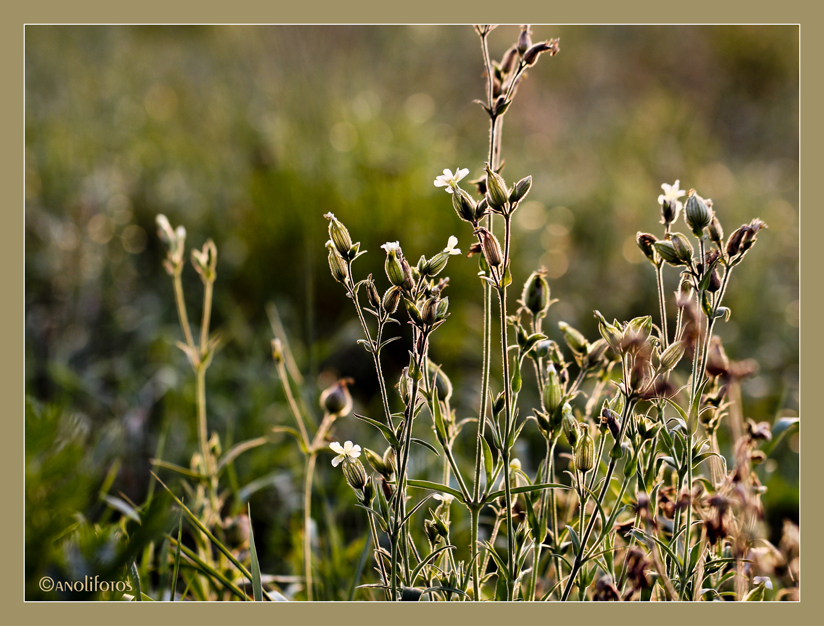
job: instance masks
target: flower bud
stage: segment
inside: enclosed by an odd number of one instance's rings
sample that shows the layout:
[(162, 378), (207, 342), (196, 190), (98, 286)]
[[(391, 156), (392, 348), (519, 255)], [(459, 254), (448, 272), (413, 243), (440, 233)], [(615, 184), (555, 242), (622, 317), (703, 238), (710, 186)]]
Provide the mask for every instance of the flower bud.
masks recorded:
[(538, 43), (530, 47), (524, 54), (523, 59), (524, 63), (528, 66), (534, 65), (540, 55), (545, 52), (549, 52), (550, 56), (555, 56), (559, 51), (559, 41), (558, 38)]
[(421, 317), (423, 324), (430, 326), (434, 324), (437, 320), (437, 310), (439, 301), (435, 296), (425, 301), (421, 309)]
[(605, 340), (601, 338), (589, 345), (589, 349), (586, 356), (587, 363), (592, 366), (600, 362), (603, 358), (609, 346)]
[(497, 416), (504, 410), (506, 397), (505, 396), (505, 392), (501, 391), (498, 395), (495, 400), (492, 407), (493, 415)]
[(402, 291), (401, 287), (393, 287), (385, 292), (382, 302), (383, 309), (390, 315), (396, 312), (400, 302)]
[(518, 41), (517, 46), (517, 51), (522, 57), (526, 51), (532, 46), (532, 43), (530, 35), (529, 26), (525, 24), (522, 28)]
[(597, 310), (593, 312), (595, 316), (599, 321), (599, 331), (605, 341), (614, 352), (621, 354), (622, 350), (623, 332), (617, 325), (608, 323), (602, 314)]
[[(475, 205), (475, 212), (474, 216), (476, 221), (481, 219), (487, 212), (489, 208), (488, 202), (485, 196)], [(474, 225), (478, 222), (473, 222)]]
[(723, 244), (724, 233), (720, 223), (715, 214), (713, 213), (708, 229), (708, 232), (711, 239), (720, 249)]
[(558, 375), (554, 366), (551, 363), (547, 368), (547, 380), (543, 390), (542, 399), (543, 409), (551, 416), (555, 413), (562, 401), (562, 391)]
[(532, 185), (532, 176), (527, 176), (516, 183), (510, 195), (509, 199), (512, 204), (517, 203), (525, 197), (529, 191)]
[(585, 427), (583, 430), (583, 435), (575, 450), (575, 468), (584, 473), (591, 470), (595, 464), (595, 450), (594, 441), (590, 433), (589, 428)]
[(655, 249), (664, 261), (673, 266), (679, 266), (686, 264), (680, 260), (679, 256), (670, 240), (659, 240), (652, 243)]
[(485, 228), (481, 227), (475, 230), (475, 234), (479, 236), (481, 241), (481, 248), (485, 259), (488, 265), (493, 268), (500, 266), (503, 260), (500, 245), (496, 237)]
[(610, 408), (605, 403), (601, 412), (601, 421), (606, 424), (613, 438), (617, 441), (619, 437), (621, 424), (620, 415)]
[(351, 247), (352, 249), (352, 241), (347, 229), (341, 222), (340, 223), (331, 212), (324, 215), (325, 218), (330, 221), (328, 229), (330, 238), (339, 254), (344, 258), (349, 258)]
[(348, 414), (352, 408), (352, 399), (347, 387), (350, 383), (355, 382), (350, 378), (344, 378), (328, 388), (321, 394), (320, 400), (320, 404), (324, 411), (330, 415), (339, 417)]
[(548, 284), (544, 277), (545, 271), (541, 270), (532, 273), (527, 280), (524, 286), (521, 299), (522, 304), (529, 310), (533, 317), (541, 316), (545, 314), (549, 304), (550, 292)]
[(459, 188), (452, 195), (452, 200), (453, 206), (460, 219), (468, 222), (474, 225), (477, 223), (476, 214), (476, 203), (467, 192)]
[(674, 233), (671, 237), (671, 242), (679, 259), (683, 265), (687, 265), (691, 262), (693, 253), (693, 248), (685, 236), (680, 233)]
[(703, 229), (709, 226), (712, 217), (709, 208), (704, 200), (696, 194), (695, 190), (691, 189), (688, 193), (687, 199), (685, 203), (685, 220), (692, 230), (693, 234), (698, 238), (703, 237)]
[(280, 339), (276, 338), (271, 340), (271, 343), (273, 360), (279, 365), (283, 360), (282, 343)]
[(439, 300), (437, 305), (436, 316), (438, 321), (445, 319), (447, 317), (449, 301), (448, 296)]
[(424, 530), (430, 543), (434, 546), (439, 540), (440, 536), (436, 527), (435, 522), (427, 518), (424, 522)]
[(672, 369), (676, 366), (683, 356), (685, 351), (685, 344), (681, 341), (676, 341), (669, 346), (661, 355), (660, 359), (661, 365), (664, 371), (668, 371)]
[(401, 248), (398, 242), (388, 242), (380, 247), (386, 251), (385, 272), (390, 282), (395, 286), (399, 287), (403, 285), (405, 280), (405, 275), (403, 266), (401, 262), (403, 258)]
[(367, 480), (365, 469), (358, 459), (353, 459), (352, 460), (348, 460), (341, 464), (344, 475), (348, 483), (356, 493), (362, 493)]
[(562, 411), (562, 421), (561, 423), (563, 432), (571, 448), (575, 449), (580, 433), (579, 423), (573, 415), (571, 407), (568, 403), (564, 403)]
[(347, 270), (345, 262), (334, 248), (330, 241), (327, 246), (329, 250), (328, 261), (331, 273), (334, 279), (338, 282), (345, 284), (347, 280)]
[(389, 477), (387, 479), (396, 473), (397, 469), (396, 464), (396, 456), (395, 451), (392, 447), (388, 447), (383, 456), (383, 461), (389, 473)]
[(587, 342), (584, 336), (578, 331), (565, 322), (558, 322), (558, 325), (570, 349), (579, 354), (585, 354), (587, 351)]
[(651, 316), (640, 317), (635, 318), (629, 322), (625, 335), (630, 334), (632, 335), (633, 343), (640, 344), (645, 343), (650, 336), (652, 328), (652, 320)]
[(655, 244), (657, 240), (652, 234), (638, 232), (636, 236), (636, 242), (638, 246), (651, 263), (656, 264), (659, 262), (656, 252)]
[(501, 211), (507, 206), (510, 193), (506, 186), (504, 179), (497, 173), (491, 170), (488, 164), (485, 169), (487, 174), (487, 197), (489, 205), (494, 209)]
[(408, 372), (408, 367), (405, 367), (402, 372), (397, 385), (396, 386), (401, 397), (405, 405), (408, 405), (411, 397), (411, 381)]
[(377, 311), (379, 311), (381, 306), (381, 299), (373, 280), (372, 279), (372, 275), (370, 274), (367, 279), (366, 287), (367, 289), (367, 295), (371, 306)]
[(375, 490), (374, 483), (371, 476), (368, 476), (365, 484), (362, 490), (362, 494), (363, 496), (362, 501), (366, 506), (370, 506), (374, 498), (375, 494)]
[(375, 471), (385, 478), (389, 479), (389, 475), (390, 473), (382, 457), (375, 452), (365, 447), (363, 450), (364, 455), (369, 463)]

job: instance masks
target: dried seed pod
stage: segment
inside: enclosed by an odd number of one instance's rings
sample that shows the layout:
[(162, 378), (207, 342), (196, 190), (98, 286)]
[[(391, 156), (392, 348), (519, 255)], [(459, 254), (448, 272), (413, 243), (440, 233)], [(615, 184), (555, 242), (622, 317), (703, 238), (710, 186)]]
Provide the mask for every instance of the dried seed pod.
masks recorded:
[(636, 242), (641, 251), (648, 259), (652, 263), (657, 265), (659, 261), (659, 257), (656, 252), (655, 244), (657, 239), (653, 234), (643, 233), (639, 231), (636, 236)]
[(348, 389), (348, 385), (354, 382), (352, 378), (343, 378), (325, 390), (320, 397), (320, 404), (326, 413), (333, 416), (340, 417), (349, 413), (352, 408), (352, 399)]
[(393, 287), (385, 292), (382, 302), (383, 309), (390, 315), (395, 313), (399, 305), (402, 293), (402, 289), (399, 287)]
[(500, 245), (496, 237), (485, 228), (481, 227), (474, 231), (481, 238), (481, 249), (488, 265), (493, 268), (501, 265), (503, 261), (501, 249)]

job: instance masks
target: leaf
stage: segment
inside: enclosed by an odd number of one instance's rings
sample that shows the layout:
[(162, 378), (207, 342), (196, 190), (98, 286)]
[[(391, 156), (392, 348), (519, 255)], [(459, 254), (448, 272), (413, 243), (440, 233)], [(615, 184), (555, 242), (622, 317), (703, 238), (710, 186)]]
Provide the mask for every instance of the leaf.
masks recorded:
[(176, 548), (175, 553), (174, 565), (170, 597), (170, 601), (175, 601), (175, 592), (177, 579), (179, 571), (181, 538), (182, 532), (182, 522), (183, 514), (181, 510), (179, 517), (179, 523)]
[(208, 480), (206, 476), (204, 475), (178, 465), (173, 464), (159, 459), (151, 459), (150, 462), (154, 466), (170, 470), (192, 479), (204, 481)]
[(510, 582), (511, 576), (508, 567), (497, 553), (492, 545), (486, 539), (481, 542), (498, 566), (499, 579), (502, 574), (504, 579)]
[(427, 442), (423, 440), (412, 437), (411, 441), (428, 449), (433, 452), (436, 456), (440, 456), (440, 454), (434, 446)]
[(433, 560), (442, 552), (448, 549), (453, 549), (456, 547), (452, 545), (445, 545), (432, 552), (428, 555), (416, 566), (411, 575), (410, 584), (414, 584), (416, 579), (426, 565)]
[(225, 467), (241, 454), (246, 451), (265, 444), (269, 442), (266, 437), (260, 437), (255, 439), (249, 440), (236, 444), (229, 449), (220, 459), (217, 466), (217, 471), (219, 475)]
[(380, 521), (383, 526), (385, 526), (385, 521), (383, 517), (379, 512), (372, 508), (356, 502), (354, 506), (361, 508), (365, 510), (376, 517)]
[(693, 469), (697, 468), (703, 461), (713, 456), (716, 456), (722, 459), (724, 458), (719, 454), (715, 452), (709, 451), (697, 455), (693, 457)]
[[(204, 561), (193, 551), (181, 543), (177, 543), (170, 535), (169, 539), (178, 546), (180, 550), (196, 567), (193, 568), (212, 578), (221, 584), (229, 591), (242, 600), (246, 601), (250, 598), (223, 574)], [(207, 598), (202, 597), (202, 591), (195, 591), (200, 588), (196, 584), (193, 588), (193, 593), (201, 596), (199, 599), (204, 600)], [(182, 598), (187, 594), (185, 589)]]
[(792, 429), (799, 429), (799, 417), (786, 417), (778, 420), (772, 427), (772, 440), (765, 442), (761, 449), (765, 454), (769, 455), (781, 440), (782, 438), (792, 431)]
[[(553, 483), (543, 483), (541, 484), (524, 486), (511, 489), (511, 494), (516, 494), (527, 493), (535, 491), (540, 491), (548, 489), (570, 489), (570, 487), (566, 485)], [(490, 493), (486, 496), (485, 501), (489, 502), (505, 494), (505, 490), (501, 490)]]
[(577, 534), (571, 525), (565, 525), (573, 545), (573, 550), (576, 555), (580, 553), (580, 540), (577, 535)]
[(262, 588), (260, 568), (255, 543), (250, 503), (247, 502), (247, 513), (249, 520), (249, 530), (250, 552), (252, 579), (253, 595), (255, 602), (262, 602)]
[(133, 561), (130, 566), (130, 575), (134, 584), (136, 592), (135, 595), (135, 601), (143, 601), (140, 579), (137, 567), (136, 562)]
[(111, 507), (120, 512), (127, 517), (139, 524), (141, 521), (139, 516), (133, 507), (120, 498), (107, 495), (101, 495), (101, 499)]
[(437, 586), (439, 587), (433, 587), (427, 588), (421, 592), (421, 597), (428, 593), (440, 591), (446, 591), (462, 595), (468, 598), (468, 594), (462, 590), (451, 587)]
[(483, 459), (487, 485), (487, 489), (491, 488), (492, 484), (494, 464), (492, 451), (485, 437), (480, 437), (482, 447)]
[(391, 446), (397, 448), (399, 443), (395, 435), (389, 427), (373, 419), (354, 413), (353, 414), (355, 417), (375, 427), (380, 431)]
[(672, 558), (675, 563), (681, 564), (681, 560), (666, 543), (663, 542), (653, 535), (651, 535), (638, 528), (634, 528), (631, 532), (639, 541), (644, 541), (644, 539), (650, 539), (657, 543), (660, 548), (665, 551), (670, 558)]
[[(430, 493), (425, 496), (420, 502), (415, 505), (403, 519), (399, 527), (402, 528), (411, 517), (428, 499), (434, 495)], [(413, 580), (411, 584), (414, 582)]]
[(423, 480), (419, 480), (409, 479), (407, 482), (408, 486), (413, 487), (438, 491), (450, 494), (460, 501), (465, 503), (463, 494), (459, 491), (450, 487), (441, 484)]
[(248, 570), (223, 543), (218, 540), (206, 527), (164, 483), (152, 471), (152, 474), (181, 508), (190, 520), (202, 533), (206, 535), (209, 539), (248, 579), (252, 580), (252, 575)]

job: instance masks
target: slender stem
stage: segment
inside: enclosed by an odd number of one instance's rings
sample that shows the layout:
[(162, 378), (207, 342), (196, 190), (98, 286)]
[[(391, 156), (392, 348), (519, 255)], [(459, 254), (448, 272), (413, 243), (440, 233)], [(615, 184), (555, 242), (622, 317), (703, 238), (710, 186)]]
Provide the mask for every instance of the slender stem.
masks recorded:
[(656, 278), (659, 302), (659, 310), (661, 318), (661, 327), (663, 334), (663, 338), (664, 350), (669, 346), (669, 338), (667, 325), (666, 306), (666, 302), (664, 293), (663, 278), (663, 263), (659, 262), (656, 266)]
[[(503, 441), (503, 451), (505, 494), (505, 510), (507, 529), (508, 565), (513, 581), (508, 588), (508, 600), (514, 600), (515, 558), (514, 526), (512, 512), (513, 505), (511, 480), (509, 468), (509, 463), (511, 459), (511, 447), (509, 443), (510, 432), (512, 428), (512, 396), (509, 372), (508, 349), (508, 340), (506, 322), (507, 309), (506, 302), (506, 286), (498, 289), (500, 316), (501, 344), (503, 372), (503, 381), (505, 397), (505, 424), (502, 435)], [(506, 255), (503, 261), (506, 262)]]
[(195, 350), (195, 346), (186, 310), (184, 297), (181, 278), (182, 265), (175, 270), (173, 278), (176, 305), (180, 322), (186, 341), (186, 343), (191, 353), (192, 358), (196, 358)]
[(312, 562), (311, 541), (311, 499), (312, 485), (317, 456), (317, 452), (312, 452), (307, 458), (305, 474), (304, 489), (304, 555), (305, 583), (307, 598), (308, 601), (313, 601), (313, 596)]
[(200, 348), (201, 358), (205, 357), (208, 345), (208, 339), (211, 313), (212, 307), (213, 290), (214, 280), (206, 280), (204, 286), (204, 297), (203, 314), (201, 327)]
[(382, 582), (384, 586), (384, 594), (387, 600), (390, 600), (390, 594), (384, 560), (381, 555), (379, 539), (377, 529), (374, 518), (371, 513), (368, 516), (372, 540), (374, 547), (374, 555), (379, 567)]
[[(578, 573), (582, 565), (582, 558), (587, 542), (596, 522), (597, 515), (591, 516), (584, 533), (580, 540), (580, 547), (562, 595), (562, 601), (566, 601), (568, 598)], [(611, 457), (607, 472), (598, 499), (598, 504), (603, 504), (604, 499), (609, 488), (613, 473), (617, 464), (617, 459)], [(626, 397), (623, 413), (621, 417), (621, 430), (615, 445), (619, 446), (629, 421), (628, 417), (635, 403)]]
[(283, 361), (279, 359), (276, 363), (276, 368), (289, 405), (300, 431), (303, 443), (307, 451), (310, 449), (311, 445), (310, 439), (300, 410), (291, 389)]

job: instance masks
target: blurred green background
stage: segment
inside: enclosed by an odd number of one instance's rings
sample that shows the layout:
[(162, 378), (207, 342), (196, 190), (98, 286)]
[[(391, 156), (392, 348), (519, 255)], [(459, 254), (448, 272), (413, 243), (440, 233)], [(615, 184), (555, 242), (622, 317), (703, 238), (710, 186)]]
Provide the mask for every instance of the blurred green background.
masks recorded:
[[(76, 498), (51, 499), (42, 457), (57, 440), (27, 439), (27, 562), (31, 576), (66, 556), (42, 554), (45, 538), (77, 509), (92, 520), (103, 514), (95, 494), (113, 463), (119, 463), (114, 488), (140, 503), (150, 485), (149, 460), (165, 432), (164, 458), (185, 465), (195, 445), (193, 376), (175, 342), (181, 338), (154, 220), (159, 212), (187, 228), (189, 247), (214, 238), (219, 254), (213, 325), (229, 340), (209, 371), (209, 424), (225, 443), (258, 436), (273, 424), (292, 424), (270, 359), (267, 302), (276, 302), (306, 381), (304, 399), (315, 407), (318, 392), (338, 376), (353, 376), (357, 412), (379, 413), (372, 361), (355, 343), (361, 332), (351, 304), (328, 273), (325, 212), (332, 211), (369, 253), (355, 265), (386, 287), (380, 244), (398, 239), (410, 260), (441, 250), (452, 233), (466, 252), (473, 236), (432, 181), (445, 168), (469, 167), (471, 179), (480, 176), (487, 148), (487, 117), (475, 100), (486, 97), (479, 41), (471, 27), (28, 26), (26, 30), (26, 392), (68, 421), (87, 469), (70, 479)], [(679, 182), (711, 199), (727, 234), (756, 216), (770, 225), (732, 279), (726, 300), (733, 318), (718, 329), (731, 359), (756, 358), (761, 371), (743, 384), (744, 416), (760, 420), (798, 413), (798, 28), (790, 26), (634, 27), (533, 26), (533, 41), (560, 36), (562, 52), (531, 69), (504, 121), (503, 151), (509, 182), (531, 173), (535, 186), (515, 217), (513, 304), (528, 273), (544, 265), (555, 299), (546, 326), (555, 340), (560, 319), (596, 338), (593, 308), (619, 320), (658, 311), (653, 270), (633, 243), (637, 230), (661, 234), (657, 201), (661, 183)], [(251, 500), (264, 571), (294, 575), (293, 534), (298, 523), (301, 458), (290, 438), (240, 457), (237, 481)], [(459, 418), (477, 411), (482, 310), (476, 260), (455, 256), (448, 265), (451, 318), (434, 337), (433, 356), (452, 378)], [(783, 518), (798, 519), (797, 435), (758, 473), (770, 489), (764, 503), (775, 540)], [(321, 459), (321, 512), (357, 530), (365, 524), (340, 476)], [(335, 438), (378, 448), (378, 437), (348, 417), (337, 422)], [(183, 276), (191, 318), (199, 319), (201, 282), (190, 266)], [(496, 59), (517, 39), (518, 27), (499, 27), (489, 38)], [(407, 355), (400, 341), (386, 355), (387, 377), (394, 383)], [(538, 465), (528, 438), (519, 453), (527, 468)], [(360, 553), (355, 544), (334, 558), (350, 564)], [(676, 271), (669, 268), (666, 291), (677, 289)], [(38, 501), (50, 514), (29, 514)]]

